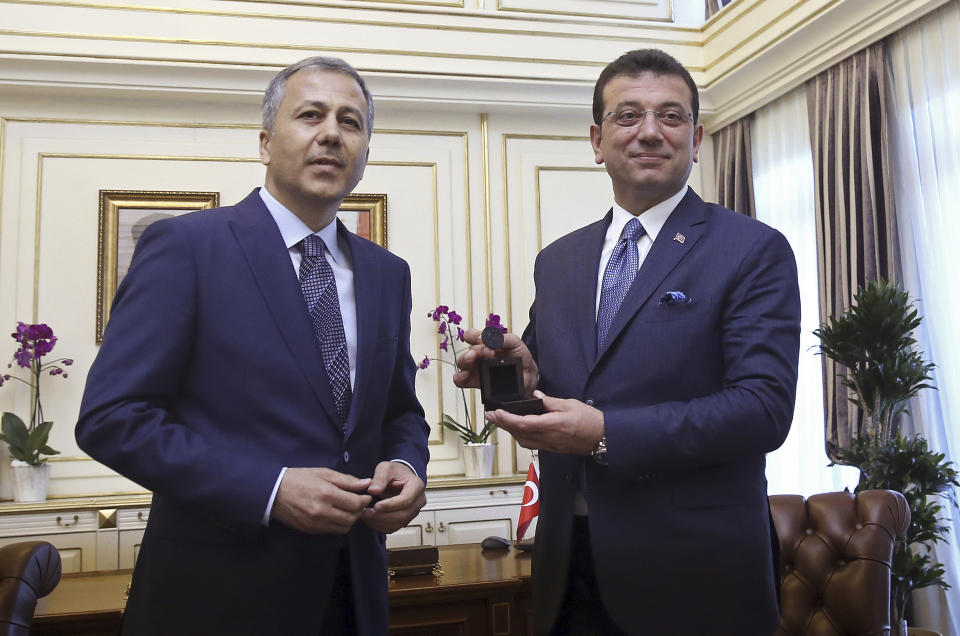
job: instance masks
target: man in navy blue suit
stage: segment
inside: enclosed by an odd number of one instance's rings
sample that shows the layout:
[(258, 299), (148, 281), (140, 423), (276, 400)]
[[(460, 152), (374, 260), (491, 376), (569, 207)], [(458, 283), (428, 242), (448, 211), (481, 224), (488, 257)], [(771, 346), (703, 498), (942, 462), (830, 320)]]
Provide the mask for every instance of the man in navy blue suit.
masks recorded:
[(234, 206), (154, 222), (141, 236), (129, 272), (118, 289), (99, 355), (89, 373), (76, 433), (79, 446), (98, 460), (154, 492), (151, 513), (135, 569), (122, 631), (129, 634), (385, 634), (388, 609), (384, 535), (406, 525), (424, 504), (428, 428), (414, 391), (415, 365), (409, 353), (410, 275), (407, 264), (378, 246), (352, 234), (335, 218), (342, 201), (363, 176), (374, 117), (372, 97), (357, 72), (342, 60), (309, 57), (275, 76), (264, 96), (260, 156), (266, 167), (265, 185)]
[[(522, 340), (508, 333), (504, 354), (523, 357), (527, 392), (543, 398), (547, 414), (522, 417), (497, 410), (486, 415), (526, 447), (540, 449), (541, 504), (533, 566), (534, 619), (538, 633), (751, 636), (774, 633), (778, 626), (776, 537), (770, 521), (764, 472), (765, 454), (779, 447), (787, 436), (794, 408), (799, 342), (799, 298), (795, 260), (784, 236), (761, 223), (700, 199), (686, 184), (702, 141), (697, 89), (689, 73), (671, 56), (655, 49), (629, 52), (603, 69), (595, 87), (590, 136), (597, 164), (604, 164), (613, 184), (613, 207), (602, 219), (561, 238), (540, 252), (535, 267), (536, 296)], [(463, 386), (476, 386), (475, 360), (496, 355), (479, 344), (479, 333), (466, 334), (474, 346), (460, 357), (464, 370), (454, 378)]]

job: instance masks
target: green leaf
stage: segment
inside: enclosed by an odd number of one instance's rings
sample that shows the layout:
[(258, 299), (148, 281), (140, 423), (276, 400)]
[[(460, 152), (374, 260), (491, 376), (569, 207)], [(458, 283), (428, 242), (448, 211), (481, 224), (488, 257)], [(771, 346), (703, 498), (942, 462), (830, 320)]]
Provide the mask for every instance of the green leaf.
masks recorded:
[(459, 423), (449, 415), (443, 413), (443, 418), (439, 424), (457, 433), (458, 435), (464, 443), (477, 443), (477, 434), (471, 429)]
[(23, 421), (13, 413), (5, 412), (0, 421), (0, 427), (7, 443), (12, 447), (22, 448), (26, 446), (28, 433), (27, 428)]
[(12, 457), (32, 465), (37, 465), (43, 462), (40, 456), (45, 455), (60, 454), (46, 444), (54, 422), (43, 422), (39, 424), (31, 431), (19, 417), (12, 413), (5, 412), (0, 423), (3, 432), (0, 436), (0, 440), (8, 444)]

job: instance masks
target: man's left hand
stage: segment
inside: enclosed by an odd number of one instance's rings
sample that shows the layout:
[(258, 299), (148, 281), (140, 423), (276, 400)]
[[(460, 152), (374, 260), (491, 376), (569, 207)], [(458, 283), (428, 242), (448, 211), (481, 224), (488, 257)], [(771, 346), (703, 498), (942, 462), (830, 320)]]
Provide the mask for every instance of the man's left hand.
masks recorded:
[(400, 462), (384, 461), (378, 464), (367, 493), (380, 499), (371, 507), (364, 510), (361, 514), (361, 519), (376, 531), (389, 534), (407, 525), (419, 512), (426, 502), (425, 491), (425, 483), (406, 465)]
[(536, 390), (533, 395), (542, 399), (547, 413), (540, 415), (530, 415), (520, 416), (501, 410), (486, 412), (485, 418), (512, 434), (519, 444), (525, 448), (542, 450), (575, 455), (589, 455), (596, 447), (604, 433), (604, 421), (603, 412), (578, 400), (553, 398)]

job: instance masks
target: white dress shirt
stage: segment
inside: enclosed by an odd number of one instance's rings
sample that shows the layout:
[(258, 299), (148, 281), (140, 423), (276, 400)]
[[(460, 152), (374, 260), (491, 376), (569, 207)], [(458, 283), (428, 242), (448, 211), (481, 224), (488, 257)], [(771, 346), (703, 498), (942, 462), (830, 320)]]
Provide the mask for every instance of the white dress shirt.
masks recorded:
[[(677, 194), (635, 216), (614, 201), (612, 219), (605, 236), (597, 274), (598, 279), (595, 303), (595, 314), (598, 316), (604, 273), (612, 252), (619, 239), (625, 226), (630, 219), (637, 218), (646, 232), (637, 241), (639, 258), (638, 272), (657, 237), (670, 215), (686, 194), (688, 186), (684, 186)], [(580, 516), (588, 515), (588, 507), (586, 499), (578, 487), (574, 502), (574, 514)]]
[[(259, 189), (260, 196), (277, 225), (288, 251), (295, 274), (299, 279), (299, 269), (302, 257), (298, 243), (310, 234), (315, 234), (323, 240), (327, 250), (328, 261), (334, 273), (348, 353), (351, 389), (355, 383), (357, 360), (357, 326), (353, 271), (349, 250), (339, 242), (336, 219), (317, 232), (312, 232), (306, 224), (268, 192), (266, 186)], [(278, 488), (288, 467), (283, 467), (279, 473), (265, 511), (263, 518), (263, 525), (268, 525)], [(406, 461), (395, 458), (395, 461), (405, 464), (416, 474), (416, 470)]]
[(639, 257), (638, 269), (643, 263), (659, 233), (669, 216), (686, 194), (688, 186), (684, 186), (679, 192), (662, 202), (644, 211), (636, 217), (614, 201), (612, 219), (605, 238), (598, 268), (598, 280), (595, 304), (595, 315), (598, 315), (602, 285), (605, 270), (613, 250), (620, 237), (624, 227), (630, 219), (637, 218), (646, 232), (637, 241)]

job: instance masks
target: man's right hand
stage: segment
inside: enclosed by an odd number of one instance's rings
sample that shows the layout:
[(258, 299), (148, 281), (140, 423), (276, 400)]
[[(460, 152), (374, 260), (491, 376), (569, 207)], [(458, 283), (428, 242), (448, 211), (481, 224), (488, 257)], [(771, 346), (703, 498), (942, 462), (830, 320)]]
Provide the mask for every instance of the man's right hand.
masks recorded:
[(496, 350), (490, 349), (483, 344), (481, 338), (481, 331), (477, 329), (469, 329), (464, 334), (464, 341), (472, 346), (458, 357), (457, 364), (461, 370), (453, 375), (453, 380), (458, 387), (465, 388), (480, 388), (478, 367), (477, 362), (481, 359), (492, 359), (496, 357), (520, 357), (522, 361), (522, 366), (525, 396), (529, 398), (538, 386), (539, 378), (538, 369), (527, 347), (517, 335), (510, 333), (505, 333), (503, 346)]
[(313, 534), (346, 534), (356, 522), (365, 508), (371, 504), (372, 497), (364, 493), (372, 481), (369, 477), (362, 479), (325, 468), (287, 468), (278, 488), (271, 513), (271, 517), (298, 531)]

